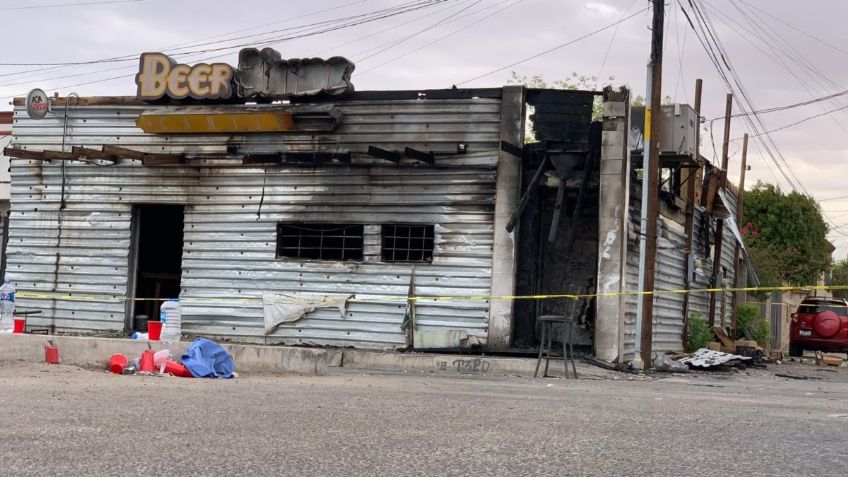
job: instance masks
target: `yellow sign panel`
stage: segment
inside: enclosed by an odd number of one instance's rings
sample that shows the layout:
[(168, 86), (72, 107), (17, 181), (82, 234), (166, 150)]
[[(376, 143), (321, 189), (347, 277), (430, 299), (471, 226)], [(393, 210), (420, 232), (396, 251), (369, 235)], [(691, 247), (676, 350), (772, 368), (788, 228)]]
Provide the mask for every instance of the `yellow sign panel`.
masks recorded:
[(186, 133), (240, 133), (263, 132), (280, 132), (297, 130), (291, 112), (276, 111), (272, 112), (259, 112), (255, 111), (226, 113), (214, 113), (206, 111), (194, 113), (144, 113), (139, 116), (136, 124), (147, 133), (169, 134)]
[(646, 142), (651, 140), (652, 109), (649, 107), (645, 107), (645, 115), (644, 132), (643, 137)]

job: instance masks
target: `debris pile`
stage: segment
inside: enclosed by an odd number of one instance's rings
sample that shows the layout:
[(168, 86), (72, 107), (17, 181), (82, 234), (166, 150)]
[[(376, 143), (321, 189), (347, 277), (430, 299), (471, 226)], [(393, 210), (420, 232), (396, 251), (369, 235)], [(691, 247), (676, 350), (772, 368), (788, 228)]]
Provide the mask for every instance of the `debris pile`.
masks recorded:
[(688, 357), (681, 358), (679, 362), (687, 365), (693, 368), (708, 369), (718, 369), (734, 367), (743, 367), (748, 364), (753, 364), (753, 358), (734, 354), (726, 353), (705, 348), (701, 348)]
[(205, 338), (198, 338), (193, 342), (182, 356), (181, 361), (175, 361), (172, 357), (170, 350), (162, 350), (155, 352), (149, 349), (143, 351), (141, 356), (130, 362), (124, 354), (115, 354), (110, 357), (108, 365), (110, 372), (117, 374), (168, 375), (187, 378), (200, 377), (229, 379), (237, 376), (235, 370), (235, 366), (232, 356), (222, 347), (218, 344)]

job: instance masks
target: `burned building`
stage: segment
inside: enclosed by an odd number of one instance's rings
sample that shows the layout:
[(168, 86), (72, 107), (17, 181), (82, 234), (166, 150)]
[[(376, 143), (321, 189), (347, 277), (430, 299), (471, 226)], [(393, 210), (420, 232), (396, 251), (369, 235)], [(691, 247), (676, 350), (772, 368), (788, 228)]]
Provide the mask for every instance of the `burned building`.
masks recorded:
[[(47, 113), (29, 115), (25, 98), (16, 99), (11, 148), (12, 201), (7, 254), (7, 274), (18, 287), (20, 306), (41, 310), (28, 324), (61, 332), (124, 333), (139, 325), (140, 316), (156, 316), (161, 298), (181, 298), (184, 333), (252, 342), (383, 348), (531, 348), (537, 345), (536, 317), (541, 313), (566, 313), (580, 317), (577, 343), (593, 348), (606, 360), (624, 359), (632, 306), (627, 295), (588, 297), (596, 292), (632, 290), (633, 227), (627, 91), (596, 92), (528, 89), (521, 86), (480, 89), (353, 91), (347, 60), (284, 61), (272, 52), (243, 51), (238, 69), (216, 72), (215, 81), (234, 77), (229, 94), (205, 86), (213, 66), (174, 66), (168, 74), (184, 76), (151, 85), (140, 72), (138, 97), (50, 98)], [(669, 349), (681, 347), (682, 314), (658, 297), (656, 339)], [(689, 257), (669, 249), (658, 270), (658, 286), (681, 285)], [(529, 119), (536, 141), (524, 141)], [(676, 241), (677, 226), (664, 235)]]

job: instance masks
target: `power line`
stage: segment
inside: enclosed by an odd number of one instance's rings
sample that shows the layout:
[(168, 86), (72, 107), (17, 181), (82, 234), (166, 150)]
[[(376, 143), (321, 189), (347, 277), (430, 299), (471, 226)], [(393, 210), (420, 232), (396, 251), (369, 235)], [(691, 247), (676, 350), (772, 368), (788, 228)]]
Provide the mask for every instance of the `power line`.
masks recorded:
[[(494, 12), (448, 33), (416, 48), (383, 62), (359, 73), (360, 76), (383, 66), (387, 64), (406, 57), (429, 46), (445, 39), (457, 33), (463, 32), (504, 11), (524, 1), (525, 0), (517, 0)], [(492, 7), (490, 6), (483, 9), (478, 10), (475, 14)], [(471, 14), (465, 14), (462, 18)]]
[[(608, 58), (614, 44), (620, 24), (615, 26), (611, 38), (604, 55), (602, 59), (601, 65), (598, 73), (596, 77), (595, 88), (597, 88), (597, 80), (600, 80)], [(635, 4), (637, 0), (633, 0), (627, 8), (622, 14), (619, 20), (621, 20), (628, 14)]]
[[(405, 3), (399, 6), (377, 10), (363, 14), (335, 19), (317, 23), (249, 35), (211, 42), (191, 45), (190, 47), (207, 46), (233, 40), (252, 39), (255, 43), (238, 44), (197, 50), (173, 52), (183, 48), (176, 48), (166, 53), (175, 56), (222, 51), (254, 46), (258, 43), (265, 45), (315, 35), (372, 22), (444, 3), (452, 0), (423, 0)], [(41, 63), (0, 63), (0, 66), (73, 66), (132, 61), (137, 61), (138, 54), (132, 55), (125, 55), (116, 57), (85, 61), (71, 62)], [(285, 31), (308, 29), (310, 27), (324, 27), (316, 30), (294, 35), (260, 39), (259, 37)]]
[(810, 38), (843, 54), (848, 55), (848, 51), (838, 47), (789, 23), (777, 17), (772, 14), (758, 8), (745, 0), (739, 0), (750, 8), (772, 18), (788, 27), (801, 33)]
[(0, 11), (12, 11), (21, 10), (40, 9), (64, 7), (84, 6), (91, 5), (100, 5), (126, 3), (136, 3), (148, 0), (106, 0), (104, 1), (94, 1), (75, 3), (54, 4), (21, 6), (13, 7), (0, 7)]
[(499, 72), (534, 59), (575, 43), (616, 26), (651, 9), (648, 7), (637, 12), (625, 18), (576, 38), (565, 43), (556, 46), (531, 56), (505, 66), (461, 82), (455, 84), (458, 86), (462, 85)]
[[(262, 24), (223, 33), (222, 35), (229, 35), (264, 27), (267, 26), (281, 24), (327, 12), (341, 9), (369, 1), (370, 0), (357, 0), (328, 8), (311, 11), (297, 16)], [(32, 69), (0, 74), (0, 77), (17, 76), (29, 73), (44, 71), (53, 71), (65, 69), (74, 69), (82, 65), (67, 65), (63, 66), (55, 66)], [(159, 50), (167, 50), (171, 48), (194, 45), (199, 42), (222, 36), (217, 34), (216, 36), (200, 38), (186, 43), (157, 48)], [(137, 59), (139, 53), (127, 54), (115, 58), (125, 58), (129, 60)], [(114, 70), (115, 68), (100, 71), (102, 72)], [(44, 81), (42, 80), (32, 80), (35, 81)]]
[[(735, 92), (733, 98), (740, 110), (752, 113), (743, 117), (749, 128), (754, 134), (766, 129), (759, 115), (753, 114), (756, 109), (741, 80), (732, 66), (728, 55), (716, 33), (714, 27), (708, 17), (698, 5), (698, 0), (687, 0), (693, 12), (692, 16), (683, 8), (682, 3), (678, 2), (689, 23), (708, 55), (721, 78), (730, 92)], [(794, 190), (803, 189), (803, 185), (798, 180), (788, 163), (771, 137), (767, 134), (755, 137), (790, 187)]]
[[(768, 134), (787, 129), (794, 126), (798, 125), (807, 121), (832, 114), (838, 111), (848, 109), (848, 105), (844, 105), (837, 108), (830, 110), (811, 116), (802, 119), (785, 125), (780, 127), (759, 133), (754, 135), (759, 135)], [(740, 140), (743, 138), (739, 137), (732, 140), (736, 141)]]
[[(771, 58), (784, 69), (789, 72), (810, 95), (815, 96), (820, 90), (826, 93), (832, 89), (842, 90), (846, 89), (827, 77), (818, 69), (798, 50), (778, 32), (765, 22), (741, 8), (734, 2), (730, 2), (736, 9), (755, 30), (752, 34), (765, 44), (770, 49), (779, 57), (773, 57), (767, 54)], [(800, 65), (805, 73), (813, 80), (815, 86), (810, 85), (793, 69), (794, 65)], [(842, 131), (848, 134), (848, 129), (834, 116), (832, 119)], [(828, 98), (827, 101), (836, 106), (843, 106), (837, 100)], [(788, 58), (791, 64), (787, 64), (779, 58), (780, 53)], [(764, 38), (757, 31), (761, 32), (768, 38)], [(732, 18), (728, 18), (732, 22), (736, 23)], [(825, 85), (821, 80), (830, 85)], [(824, 111), (824, 105), (820, 105)]]
[(467, 5), (458, 11), (450, 14), (438, 21), (422, 29), (408, 35), (398, 40), (392, 42), (388, 45), (372, 53), (357, 60), (358, 61), (365, 61), (417, 36), (431, 30), (455, 17), (459, 14), (466, 11), (471, 8), (480, 3), (481, 0), (476, 0), (469, 5)]
[[(381, 14), (378, 18), (374, 17), (353, 23), (331, 28), (278, 39), (271, 43), (263, 43), (262, 46), (270, 46), (280, 42), (303, 37), (316, 35), (340, 29), (389, 17), (443, 3), (451, 0), (429, 0), (425, 2), (417, 2), (405, 4), (408, 7), (402, 11), (396, 11), (385, 14)], [(70, 85), (62, 85), (53, 89), (60, 89), (81, 86), (99, 83), (131, 77), (136, 73), (127, 74), (98, 79)], [(211, 49), (207, 50), (200, 50), (193, 52), (184, 52), (173, 56), (180, 56), (192, 55), (212, 51), (218, 51), (236, 48), (243, 46), (254, 46), (252, 45), (238, 45), (232, 47)], [(7, 99), (22, 95), (26, 93), (18, 93), (20, 94), (0, 97), (0, 99)], [(223, 56), (221, 55), (216, 55), (202, 61)]]

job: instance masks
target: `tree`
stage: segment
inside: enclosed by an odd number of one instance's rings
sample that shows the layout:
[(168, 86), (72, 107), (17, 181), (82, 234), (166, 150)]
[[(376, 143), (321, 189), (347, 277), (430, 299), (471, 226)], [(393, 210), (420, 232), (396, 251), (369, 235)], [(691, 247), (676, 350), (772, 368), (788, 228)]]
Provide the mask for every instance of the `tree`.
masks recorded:
[(778, 186), (758, 182), (752, 189), (746, 192), (743, 219), (741, 230), (746, 245), (749, 249), (755, 268), (763, 286), (781, 286), (788, 285), (801, 286), (817, 284), (821, 274), (830, 268), (830, 245), (826, 238), (828, 227), (823, 218), (819, 205), (812, 197), (795, 192), (783, 193)]
[[(839, 287), (848, 286), (848, 260), (840, 260), (835, 262), (832, 267), (832, 285), (835, 287)], [(848, 299), (848, 289), (834, 289), (832, 292), (835, 297)]]

